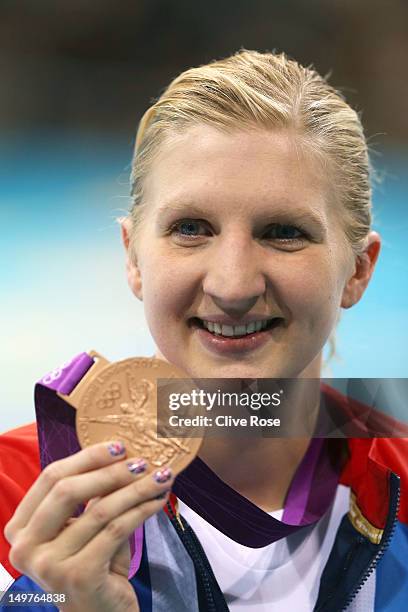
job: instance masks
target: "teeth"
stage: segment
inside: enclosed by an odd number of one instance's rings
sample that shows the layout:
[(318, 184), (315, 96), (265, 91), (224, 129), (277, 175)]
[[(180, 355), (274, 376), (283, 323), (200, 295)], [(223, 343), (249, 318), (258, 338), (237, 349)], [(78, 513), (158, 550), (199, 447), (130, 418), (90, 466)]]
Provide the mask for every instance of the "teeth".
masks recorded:
[(268, 320), (259, 321), (255, 321), (251, 322), (246, 325), (239, 325), (235, 326), (227, 325), (221, 325), (217, 323), (202, 320), (203, 326), (211, 332), (220, 335), (227, 336), (225, 337), (241, 336), (258, 331), (265, 329), (268, 323)]
[[(221, 326), (219, 324), (215, 323), (214, 324), (214, 329), (213, 331), (218, 334), (221, 334)], [(203, 323), (206, 325), (206, 322)]]

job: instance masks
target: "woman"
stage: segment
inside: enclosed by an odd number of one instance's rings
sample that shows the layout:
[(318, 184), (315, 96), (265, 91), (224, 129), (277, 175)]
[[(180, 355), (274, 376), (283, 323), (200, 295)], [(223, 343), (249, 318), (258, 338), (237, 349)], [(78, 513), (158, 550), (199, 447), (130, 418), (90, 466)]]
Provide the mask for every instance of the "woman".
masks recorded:
[[(371, 229), (370, 168), (365, 139), (359, 117), (323, 78), (282, 55), (243, 51), (227, 59), (181, 73), (142, 118), (137, 136), (132, 175), (132, 211), (120, 224), (127, 257), (128, 282), (133, 292), (144, 304), (147, 322), (157, 346), (156, 355), (198, 378), (320, 378), (323, 348), (334, 329), (340, 312), (359, 302), (371, 278), (380, 249), (380, 236)], [(310, 438), (230, 438), (206, 438), (198, 458), (175, 482), (171, 472), (143, 477), (143, 458), (125, 458), (120, 442), (96, 445), (52, 464), (39, 476), (5, 527), (10, 566), (31, 579), (30, 587), (66, 595), (66, 602), (53, 603), (63, 611), (227, 610), (342, 610), (352, 598), (351, 610), (400, 609), (406, 595), (406, 561), (401, 563), (392, 598), (387, 590), (395, 554), (389, 544), (397, 519), (398, 480), (405, 477), (406, 440), (348, 440), (348, 458), (338, 452), (330, 472), (328, 460), (329, 444), (317, 446)], [(130, 556), (128, 537), (145, 522), (143, 552), (136, 571), (128, 581)], [(408, 547), (405, 501), (400, 507), (398, 541)], [(302, 512), (295, 520), (297, 498), (306, 481), (311, 483)], [(77, 504), (93, 499), (80, 519), (70, 520)], [(174, 494), (168, 504), (171, 487), (179, 498), (181, 517), (177, 522)], [(371, 570), (388, 546), (380, 571)], [(331, 476), (322, 488), (323, 473)]]

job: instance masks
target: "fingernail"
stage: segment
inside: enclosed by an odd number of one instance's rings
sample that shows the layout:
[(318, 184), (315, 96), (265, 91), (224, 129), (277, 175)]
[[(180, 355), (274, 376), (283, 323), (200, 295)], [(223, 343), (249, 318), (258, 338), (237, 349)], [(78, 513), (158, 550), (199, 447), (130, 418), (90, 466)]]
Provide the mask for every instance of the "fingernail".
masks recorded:
[(108, 450), (112, 457), (113, 456), (118, 456), (124, 454), (126, 450), (124, 445), (122, 442), (118, 441), (117, 442), (113, 442), (108, 446)]
[(159, 500), (161, 499), (165, 499), (167, 496), (171, 491), (171, 489), (168, 489), (166, 490), (154, 498), (155, 499)]
[(167, 467), (166, 467), (156, 471), (153, 475), (154, 480), (158, 483), (162, 483), (166, 482), (171, 479), (172, 475), (172, 474), (171, 470)]
[(143, 472), (146, 471), (148, 465), (146, 460), (142, 458), (140, 458), (133, 462), (131, 462), (127, 463), (127, 467), (129, 471), (133, 474), (138, 474)]

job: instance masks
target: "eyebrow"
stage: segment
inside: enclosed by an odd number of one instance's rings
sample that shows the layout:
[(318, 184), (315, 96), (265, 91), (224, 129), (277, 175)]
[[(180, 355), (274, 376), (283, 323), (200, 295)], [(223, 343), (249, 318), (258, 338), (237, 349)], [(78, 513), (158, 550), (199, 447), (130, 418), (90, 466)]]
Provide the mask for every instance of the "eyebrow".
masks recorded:
[(169, 202), (161, 206), (158, 210), (158, 216), (170, 212), (182, 212), (186, 211), (191, 212), (194, 214), (202, 215), (204, 216), (209, 214), (209, 212), (204, 210), (198, 206), (191, 202), (185, 201), (187, 202), (181, 202), (175, 201), (177, 202)]
[[(263, 210), (259, 213), (259, 217), (271, 217), (278, 221), (293, 222), (308, 222), (314, 225), (325, 235), (327, 231), (327, 225), (324, 221), (323, 216), (313, 209), (302, 207), (293, 207), (289, 201), (286, 205), (282, 202), (277, 206), (272, 209), (268, 208)], [(171, 213), (186, 213), (196, 215), (202, 218), (214, 216), (213, 211), (205, 210), (193, 202), (185, 201), (176, 201), (174, 202), (168, 202), (160, 207), (157, 212), (159, 218), (163, 215)]]

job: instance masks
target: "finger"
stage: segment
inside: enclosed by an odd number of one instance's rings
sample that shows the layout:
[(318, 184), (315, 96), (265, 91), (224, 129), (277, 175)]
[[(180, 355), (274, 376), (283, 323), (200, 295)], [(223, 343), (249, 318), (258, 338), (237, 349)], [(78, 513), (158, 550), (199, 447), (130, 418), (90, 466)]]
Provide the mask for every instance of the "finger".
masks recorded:
[(134, 458), (127, 462), (123, 461), (81, 474), (63, 478), (57, 482), (32, 515), (24, 530), (30, 534), (30, 541), (34, 544), (53, 540), (58, 535), (68, 519), (72, 515), (79, 504), (92, 498), (104, 496), (131, 483), (149, 467), (144, 459)]
[(99, 497), (94, 497), (87, 502), (89, 503), (87, 503), (84, 511), (86, 512), (87, 511), (96, 503), (102, 498), (98, 496)]
[(28, 523), (34, 511), (58, 481), (74, 474), (82, 473), (108, 465), (124, 458), (126, 451), (122, 442), (105, 442), (99, 444), (93, 445), (66, 458), (54, 462), (45, 468), (23, 499), (17, 508), (12, 518), (6, 526), (4, 532), (6, 539), (12, 544), (14, 540), (16, 533)]
[[(127, 538), (116, 552), (114, 556), (111, 560), (110, 567), (111, 571), (123, 575), (127, 575), (129, 571), (131, 556), (129, 541)], [(98, 498), (93, 498), (88, 504), (85, 510), (85, 512), (100, 499)], [(77, 518), (70, 518), (67, 522), (67, 526), (73, 523), (79, 519)]]
[[(99, 498), (98, 497), (90, 500), (86, 505), (84, 512), (85, 512), (101, 498)], [(78, 520), (78, 517), (70, 517), (66, 522), (65, 527), (66, 527)]]
[(166, 479), (161, 482), (155, 481), (155, 474), (150, 474), (135, 482), (101, 499), (68, 528), (59, 534), (53, 544), (52, 558), (64, 559), (79, 552), (89, 542), (103, 530), (108, 529), (110, 523), (116, 523), (126, 512), (152, 502), (153, 513), (162, 506), (163, 498), (155, 499), (160, 495), (169, 490), (174, 481), (174, 477), (168, 467), (160, 471), (165, 473)]
[[(146, 501), (131, 509), (107, 524), (105, 528), (101, 531), (77, 554), (70, 558), (73, 562), (87, 568), (90, 574), (100, 572), (99, 568), (110, 562), (122, 545), (139, 526), (152, 515), (161, 510), (164, 505), (167, 501), (169, 496), (169, 492), (162, 498)], [(127, 576), (128, 566), (122, 574)]]
[[(85, 506), (84, 512), (87, 512), (92, 505), (93, 505), (99, 501), (100, 497), (97, 497), (90, 499), (88, 503)], [(65, 526), (67, 526), (73, 523), (77, 520), (78, 520), (78, 517), (72, 517), (68, 519)]]

